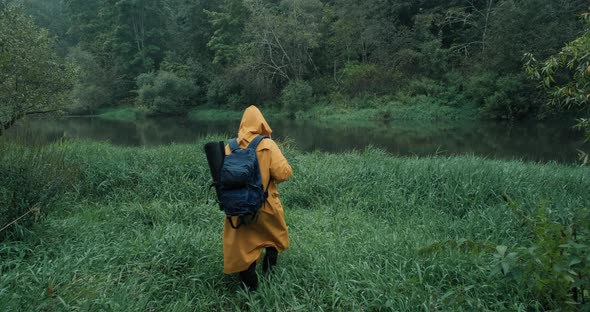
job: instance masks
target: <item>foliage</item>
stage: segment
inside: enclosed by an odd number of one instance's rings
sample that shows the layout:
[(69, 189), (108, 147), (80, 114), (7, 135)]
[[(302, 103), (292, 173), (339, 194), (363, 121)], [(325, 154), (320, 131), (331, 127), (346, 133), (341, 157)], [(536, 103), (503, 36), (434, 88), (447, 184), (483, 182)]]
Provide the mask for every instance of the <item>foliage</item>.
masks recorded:
[(535, 99), (537, 95), (528, 88), (526, 78), (521, 74), (516, 74), (498, 75), (492, 72), (484, 72), (470, 78), (465, 84), (465, 96), (479, 106), (483, 114), (489, 117), (497, 119), (519, 119), (527, 116), (531, 112), (535, 112), (540, 105)]
[[(570, 42), (558, 53), (539, 63), (531, 53), (525, 54), (525, 68), (526, 72), (530, 78), (539, 82), (539, 87), (547, 91), (548, 95), (548, 105), (554, 106), (563, 109), (567, 109), (590, 110), (590, 55), (588, 52), (590, 49), (590, 13), (583, 13), (581, 17), (586, 27), (584, 33), (576, 39)], [(585, 130), (587, 137), (590, 137), (590, 129), (587, 120), (583, 119), (578, 122), (578, 127)]]
[(340, 80), (343, 87), (346, 92), (354, 96), (365, 95), (373, 95), (381, 91), (380, 89), (383, 79), (381, 72), (375, 64), (360, 64), (348, 63), (342, 70), (340, 76)]
[(239, 45), (244, 42), (240, 35), (244, 30), (246, 22), (249, 16), (249, 11), (242, 0), (224, 0), (221, 12), (206, 11), (212, 25), (215, 30), (207, 46), (216, 53), (212, 63), (219, 64), (235, 64), (239, 61), (240, 53)]
[(73, 48), (68, 55), (68, 61), (76, 66), (78, 71), (77, 78), (71, 92), (71, 104), (66, 108), (70, 113), (79, 114), (83, 114), (94, 113), (98, 109), (112, 103), (111, 79), (108, 78), (112, 76), (104, 69), (100, 67), (95, 58), (92, 54), (79, 48)]
[(138, 96), (136, 104), (147, 108), (149, 113), (156, 114), (184, 114), (188, 112), (189, 106), (198, 92), (198, 88), (189, 80), (179, 77), (176, 74), (164, 71), (142, 74), (137, 77)]
[(212, 106), (218, 107), (222, 107), (226, 105), (230, 108), (235, 109), (243, 108), (245, 102), (246, 102), (244, 89), (242, 87), (240, 83), (232, 73), (227, 73), (227, 76), (219, 76), (208, 85), (207, 96), (207, 103)]
[(66, 92), (72, 84), (73, 71), (70, 65), (61, 63), (53, 50), (53, 41), (47, 31), (41, 29), (35, 25), (31, 17), (27, 16), (21, 8), (9, 5), (4, 8), (0, 7), (0, 77), (0, 134), (17, 120), (29, 114), (40, 112), (58, 111), (63, 107)]
[(62, 57), (68, 54), (68, 49), (76, 44), (72, 43), (68, 35), (68, 31), (70, 26), (70, 17), (66, 11), (64, 0), (14, 0), (14, 2), (19, 3), (25, 9), (26, 13), (31, 15), (39, 27), (46, 29), (55, 37), (55, 41), (56, 51), (59, 56)]
[(190, 57), (186, 60), (174, 53), (168, 53), (161, 64), (160, 69), (162, 71), (166, 71), (174, 74), (180, 78), (188, 81), (195, 86), (193, 98), (195, 105), (205, 104), (206, 100), (202, 99), (205, 97), (205, 88), (199, 86), (207, 86), (210, 82), (210, 76), (212, 75), (212, 71), (211, 67), (201, 63)]
[(279, 186), (291, 237), (291, 249), (280, 255), (276, 273), (262, 279), (259, 291), (251, 294), (241, 291), (236, 277), (222, 275), (223, 263), (220, 235), (224, 217), (214, 204), (206, 202), (209, 176), (205, 153), (195, 153), (206, 142), (226, 139), (222, 137), (208, 137), (189, 145), (172, 145), (148, 148), (122, 147), (99, 143), (72, 142), (63, 147), (63, 161), (68, 168), (77, 168), (78, 174), (64, 196), (49, 206), (51, 212), (18, 241), (4, 241), (0, 250), (0, 306), (7, 310), (175, 310), (179, 311), (252, 310), (377, 310), (413, 311), (425, 309), (448, 311), (472, 310), (488, 311), (561, 309), (561, 306), (545, 306), (534, 293), (523, 291), (512, 280), (490, 275), (491, 256), (488, 245), (530, 246), (530, 232), (505, 204), (504, 193), (526, 211), (534, 211), (540, 198), (551, 201), (552, 219), (567, 218), (590, 204), (588, 174), (579, 168), (549, 164), (497, 161), (471, 157), (400, 158), (372, 149), (340, 154), (298, 152), (279, 142), (296, 173), (292, 180)]
[[(554, 53), (563, 42), (572, 40), (582, 29), (571, 17), (583, 12), (587, 4), (584, 0), (559, 1), (537, 0), (426, 1), (394, 0), (390, 1), (372, 0), (361, 2), (354, 0), (322, 1), (318, 0), (272, 1), (245, 0), (201, 1), (169, 0), (18, 0), (24, 3), (40, 25), (48, 28), (59, 41), (59, 51), (78, 46), (93, 56), (94, 62), (107, 74), (114, 104), (132, 102), (137, 95), (133, 91), (136, 77), (142, 73), (160, 71), (171, 72), (200, 87), (194, 105), (207, 104), (218, 107), (241, 108), (243, 103), (280, 103), (283, 89), (293, 80), (302, 80), (312, 84), (315, 94), (323, 95), (338, 92), (355, 97), (400, 95), (410, 83), (432, 81), (432, 85), (445, 86), (441, 101), (457, 107), (471, 107), (465, 100), (469, 98), (481, 107), (483, 116), (497, 118), (520, 118), (541, 112), (538, 103), (523, 103), (524, 97), (536, 98), (533, 86), (517, 76), (522, 66), (520, 55), (529, 51), (543, 59)], [(462, 94), (470, 91), (462, 87), (462, 81), (452, 85), (446, 78), (449, 72), (459, 73), (464, 77), (478, 77), (489, 73), (503, 80), (488, 87), (489, 93), (475, 97)], [(77, 85), (75, 97), (93, 102), (102, 97), (102, 84), (86, 83)]]
[[(550, 103), (564, 108), (583, 107), (590, 105), (590, 56), (587, 52), (590, 48), (590, 29), (588, 29), (580, 37), (569, 43), (557, 54), (550, 57), (541, 64), (530, 54), (526, 54), (526, 71), (530, 78), (539, 81), (539, 86), (548, 90), (550, 97)], [(590, 12), (582, 15), (589, 28), (590, 26)]]
[(282, 91), (281, 98), (282, 106), (284, 110), (290, 113), (294, 113), (301, 110), (305, 110), (309, 108), (313, 99), (313, 90), (309, 83), (305, 81), (299, 80), (291, 81)]
[(524, 75), (508, 75), (498, 78), (494, 83), (496, 91), (484, 98), (484, 104), (482, 108), (484, 114), (496, 119), (518, 119), (526, 117), (532, 111), (536, 109), (535, 105), (536, 101), (527, 87)]
[(570, 41), (578, 35), (581, 29), (574, 17), (588, 7), (588, 3), (583, 1), (569, 1), (565, 2), (538, 0), (526, 0), (524, 1), (495, 1), (498, 5), (494, 12), (493, 18), (488, 31), (488, 48), (484, 55), (485, 62), (481, 63), (485, 68), (499, 73), (508, 72), (514, 73), (521, 71), (522, 63), (521, 56), (525, 53), (534, 53), (537, 57), (544, 59), (557, 52), (565, 42)]
[(243, 45), (244, 60), (248, 66), (267, 77), (271, 81), (276, 81), (280, 83), (287, 81), (304, 79), (311, 73), (314, 68), (313, 58), (311, 57), (320, 44), (320, 35), (318, 31), (322, 12), (322, 3), (318, 0), (296, 0), (292, 1), (281, 1), (277, 4), (267, 3), (260, 1), (245, 1), (251, 14), (250, 18), (246, 26), (246, 41)]
[(587, 130), (585, 131), (586, 135), (586, 140), (589, 141), (590, 141), (590, 118), (582, 118), (578, 120), (577, 128), (583, 130)]
[[(497, 252), (493, 255), (497, 260), (495, 274), (501, 273), (519, 285), (518, 289), (525, 293), (531, 293), (545, 308), (565, 308), (569, 306), (569, 310), (574, 310), (576, 306), (581, 305), (583, 309), (588, 309), (590, 282), (590, 215), (588, 210), (581, 210), (571, 224), (565, 224), (555, 221), (548, 207), (541, 206), (534, 215), (529, 215), (520, 211), (516, 213), (518, 219), (528, 230), (527, 236), (531, 237), (532, 243), (530, 247), (513, 248), (514, 251), (508, 252), (507, 246), (497, 246)], [(513, 209), (520, 209), (512, 203)]]
[(15, 225), (9, 227), (4, 231), (0, 233), (0, 241), (10, 236), (21, 237), (27, 226), (31, 225), (33, 220), (38, 218), (40, 213), (45, 214), (50, 210), (55, 200), (58, 200), (76, 179), (77, 171), (73, 168), (66, 165), (64, 159), (67, 149), (66, 145), (55, 145), (47, 147), (39, 146), (28, 147), (0, 140), (0, 228), (3, 228), (32, 209), (37, 209), (34, 214), (29, 215)]

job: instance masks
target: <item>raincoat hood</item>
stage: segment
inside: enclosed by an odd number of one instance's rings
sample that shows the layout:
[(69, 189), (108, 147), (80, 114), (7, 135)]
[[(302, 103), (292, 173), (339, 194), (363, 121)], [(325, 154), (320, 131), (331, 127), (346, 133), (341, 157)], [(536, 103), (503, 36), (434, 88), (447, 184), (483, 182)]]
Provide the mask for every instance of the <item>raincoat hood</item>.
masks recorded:
[(245, 110), (242, 118), (238, 134), (238, 143), (243, 146), (248, 144), (250, 142), (257, 136), (261, 135), (270, 137), (272, 130), (268, 124), (264, 117), (260, 111), (256, 106), (252, 105)]

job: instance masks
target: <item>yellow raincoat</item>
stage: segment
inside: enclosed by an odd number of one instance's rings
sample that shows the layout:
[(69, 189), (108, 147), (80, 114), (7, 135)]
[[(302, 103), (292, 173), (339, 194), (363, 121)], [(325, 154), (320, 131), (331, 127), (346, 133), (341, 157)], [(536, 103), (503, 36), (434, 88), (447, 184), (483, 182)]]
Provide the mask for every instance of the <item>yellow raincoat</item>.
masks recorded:
[[(292, 176), (292, 169), (275, 142), (270, 139), (263, 139), (257, 147), (257, 155), (264, 188), (268, 185), (268, 198), (260, 210), (258, 220), (254, 223), (233, 230), (226, 217), (223, 236), (224, 272), (228, 274), (244, 271), (254, 262), (258, 260), (266, 247), (274, 247), (280, 252), (289, 248), (289, 238), (282, 205), (279, 199), (277, 184), (285, 181)], [(238, 142), (241, 148), (246, 148), (251, 141), (258, 135), (271, 136), (272, 130), (257, 107), (251, 106), (246, 109), (242, 118), (238, 135)], [(232, 152), (226, 145), (226, 156)]]

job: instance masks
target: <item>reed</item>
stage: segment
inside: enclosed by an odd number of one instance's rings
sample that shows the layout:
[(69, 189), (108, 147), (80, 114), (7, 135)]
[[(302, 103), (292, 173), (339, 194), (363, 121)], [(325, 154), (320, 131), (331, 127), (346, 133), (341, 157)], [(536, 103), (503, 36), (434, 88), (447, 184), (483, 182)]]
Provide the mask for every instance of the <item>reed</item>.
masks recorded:
[[(590, 175), (587, 168), (560, 165), (488, 160), (474, 157), (398, 158), (374, 148), (341, 154), (303, 153), (284, 145), (284, 151), (294, 169), (294, 179), (279, 186), (291, 237), (291, 249), (280, 256), (276, 272), (262, 279), (259, 291), (250, 294), (240, 289), (236, 276), (223, 276), (221, 233), (224, 215), (212, 202), (207, 202), (209, 174), (202, 147), (205, 141), (224, 138), (201, 138), (193, 144), (149, 148), (121, 147), (98, 143), (70, 142), (48, 147), (42, 158), (57, 156), (63, 166), (76, 173), (47, 205), (47, 214), (16, 239), (6, 239), (0, 245), (0, 306), (7, 311), (49, 310), (54, 311), (219, 311), (224, 310), (275, 311), (381, 311), (542, 310), (569, 307), (556, 297), (553, 301), (501, 274), (495, 274), (497, 246), (507, 246), (508, 250), (537, 243), (523, 220), (532, 220), (542, 206), (548, 223), (569, 225), (574, 222), (574, 215), (590, 207)], [(3, 145), (1, 171), (11, 172), (20, 166), (16, 150), (25, 148)], [(43, 172), (46, 181), (60, 175), (61, 170)], [(5, 193), (16, 187), (3, 181), (1, 188)], [(25, 186), (36, 192), (46, 188), (39, 186)]]

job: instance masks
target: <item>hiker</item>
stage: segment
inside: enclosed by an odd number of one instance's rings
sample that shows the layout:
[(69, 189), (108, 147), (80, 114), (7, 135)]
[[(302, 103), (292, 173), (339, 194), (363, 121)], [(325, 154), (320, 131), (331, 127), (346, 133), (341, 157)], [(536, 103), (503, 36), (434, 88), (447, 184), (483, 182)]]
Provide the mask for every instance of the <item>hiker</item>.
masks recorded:
[[(277, 262), (278, 253), (289, 248), (289, 240), (287, 226), (285, 221), (283, 208), (278, 196), (277, 184), (285, 181), (292, 176), (292, 169), (288, 162), (277, 145), (270, 137), (272, 131), (259, 109), (255, 106), (250, 106), (245, 111), (241, 121), (237, 139), (240, 148), (247, 148), (252, 141), (259, 136), (267, 136), (268, 138), (261, 140), (256, 149), (257, 156), (262, 180), (262, 185), (268, 193), (268, 197), (258, 212), (258, 217), (253, 223), (241, 226), (236, 230), (227, 217), (225, 222), (223, 238), (224, 270), (225, 274), (239, 273), (240, 279), (249, 290), (256, 290), (258, 286), (258, 280), (256, 270), (257, 261), (261, 258), (262, 252), (266, 251), (262, 264), (264, 273), (268, 273)], [(226, 156), (232, 153), (228, 144), (225, 149)]]

